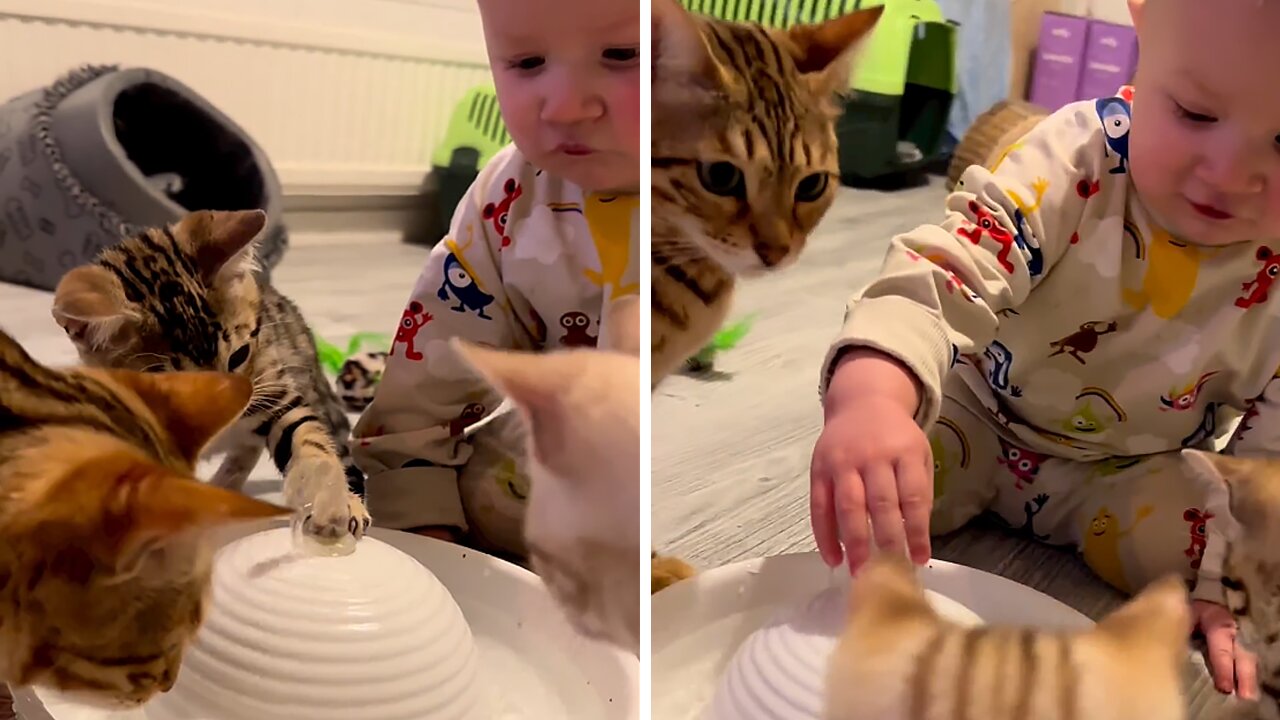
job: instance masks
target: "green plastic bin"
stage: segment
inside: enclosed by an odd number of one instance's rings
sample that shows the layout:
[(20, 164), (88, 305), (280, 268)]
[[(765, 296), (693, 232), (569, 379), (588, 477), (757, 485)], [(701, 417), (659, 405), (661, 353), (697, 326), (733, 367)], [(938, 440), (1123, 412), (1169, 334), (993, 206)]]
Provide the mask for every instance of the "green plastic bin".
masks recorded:
[(883, 13), (862, 48), (851, 81), (853, 93), (837, 126), (841, 174), (847, 179), (870, 179), (920, 169), (940, 160), (947, 119), (956, 90), (956, 24), (945, 19), (935, 0), (682, 0), (689, 10), (721, 19), (758, 23), (783, 30), (795, 24), (821, 22), (858, 9), (884, 6)]
[(436, 209), (429, 228), (422, 234), (411, 235), (411, 241), (432, 246), (446, 235), (455, 209), (477, 176), (480, 169), (501, 149), (510, 143), (511, 139), (501, 115), (494, 87), (490, 82), (471, 88), (456, 105), (443, 139), (433, 154), (431, 173), (436, 191)]

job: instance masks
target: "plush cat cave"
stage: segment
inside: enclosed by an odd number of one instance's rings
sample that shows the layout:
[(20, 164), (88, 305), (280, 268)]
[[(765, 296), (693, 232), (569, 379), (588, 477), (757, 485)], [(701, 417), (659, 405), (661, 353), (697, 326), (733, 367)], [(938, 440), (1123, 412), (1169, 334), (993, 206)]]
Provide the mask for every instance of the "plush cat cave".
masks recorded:
[(298, 552), (289, 528), (279, 528), (243, 537), (223, 549), (215, 566), (213, 600), (197, 642), (187, 651), (175, 688), (146, 705), (146, 720), (347, 720), (492, 720), (491, 693), (480, 685), (473, 634), (449, 591), (428, 569), (406, 554), (373, 537), (363, 539), (353, 554), (335, 558)]
[[(824, 590), (809, 600), (783, 609), (742, 643), (724, 671), (702, 720), (818, 720), (822, 715), (827, 664), (847, 621), (849, 586), (846, 582)], [(979, 617), (964, 606), (932, 591), (927, 591), (927, 597), (935, 609), (945, 618), (966, 625), (981, 624)]]

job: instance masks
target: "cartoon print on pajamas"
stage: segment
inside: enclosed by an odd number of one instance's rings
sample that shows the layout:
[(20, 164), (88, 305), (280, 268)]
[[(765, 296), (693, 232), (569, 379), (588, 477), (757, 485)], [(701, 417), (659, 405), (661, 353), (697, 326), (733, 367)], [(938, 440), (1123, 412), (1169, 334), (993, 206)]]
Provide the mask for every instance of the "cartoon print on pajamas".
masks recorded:
[(1095, 103), (1096, 111), (1104, 129), (1106, 146), (1103, 153), (1109, 157), (1106, 149), (1110, 149), (1118, 158), (1118, 166), (1110, 170), (1109, 174), (1123, 174), (1127, 172), (1126, 167), (1129, 151), (1129, 136), (1131, 121), (1131, 113), (1129, 103), (1118, 97), (1098, 99)]
[(1198, 379), (1181, 388), (1174, 387), (1168, 394), (1160, 396), (1161, 411), (1185, 411), (1194, 407), (1202, 390), (1209, 379), (1217, 375), (1219, 371), (1211, 371), (1201, 375)]
[[(945, 491), (947, 483), (947, 478), (956, 461), (961, 469), (968, 469), (970, 462), (970, 446), (968, 438), (958, 424), (946, 417), (940, 417), (937, 422), (934, 431), (930, 433), (929, 440), (934, 461), (934, 498), (940, 497)], [(949, 431), (954, 437), (959, 451), (958, 456), (947, 452), (947, 446), (942, 442), (941, 429)]]
[(485, 417), (486, 409), (485, 404), (478, 402), (471, 402), (466, 404), (458, 416), (442, 424), (441, 427), (446, 428), (450, 437), (460, 437), (467, 428)]
[[(1105, 389), (1091, 386), (1082, 389), (1075, 397), (1080, 403), (1069, 418), (1063, 422), (1062, 426), (1067, 433), (1096, 434), (1107, 432), (1115, 423), (1126, 422), (1127, 415), (1116, 399)], [(1114, 420), (1104, 417), (1094, 409), (1091, 401), (1095, 399), (1100, 401), (1114, 418)]]
[(563, 313), (559, 320), (560, 326), (564, 329), (564, 333), (559, 340), (560, 345), (566, 347), (597, 347), (598, 337), (589, 333), (591, 321), (587, 314), (577, 311)]
[(495, 301), (495, 297), (484, 290), (475, 274), (465, 259), (464, 252), (472, 246), (474, 238), (470, 228), (468, 228), (469, 239), (466, 245), (460, 247), (451, 239), (444, 240), (449, 250), (444, 259), (444, 280), (437, 294), (440, 300), (448, 302), (451, 294), (458, 304), (449, 309), (462, 313), (473, 311), (482, 319), (489, 320), (493, 318), (485, 313), (485, 308)]
[(1214, 513), (1195, 507), (1184, 510), (1183, 520), (1189, 522), (1190, 545), (1184, 552), (1190, 560), (1190, 567), (1196, 570), (1200, 568), (1207, 543), (1207, 521), (1215, 517)]
[(423, 353), (415, 347), (415, 341), (418, 331), (434, 318), (430, 313), (426, 312), (422, 304), (415, 300), (410, 302), (409, 306), (403, 311), (401, 320), (397, 328), (389, 355), (395, 357), (397, 345), (405, 345), (404, 356), (411, 361), (421, 361), (424, 357)]
[(512, 240), (506, 233), (510, 210), (515, 201), (522, 195), (522, 188), (513, 177), (505, 181), (503, 188), (504, 198), (498, 203), (487, 203), (482, 210), (482, 217), (492, 223), (495, 233), (501, 238), (500, 251), (508, 247)]
[(1256, 259), (1263, 263), (1253, 279), (1242, 284), (1242, 291), (1247, 294), (1235, 300), (1234, 304), (1244, 310), (1256, 305), (1264, 303), (1268, 300), (1269, 291), (1276, 278), (1280, 275), (1280, 256), (1275, 255), (1267, 246), (1261, 246), (1256, 253)]
[(1050, 183), (1044, 178), (1037, 178), (1032, 184), (1032, 189), (1035, 194), (1034, 204), (1027, 204), (1016, 191), (1008, 190), (1007, 194), (1016, 206), (1013, 214), (1014, 238), (1016, 246), (1026, 256), (1029, 276), (1034, 279), (1043, 273), (1043, 255), (1028, 227), (1027, 218), (1039, 210)]
[(1137, 226), (1129, 221), (1125, 222), (1125, 233), (1133, 237), (1139, 259), (1146, 255), (1146, 265), (1141, 288), (1137, 290), (1122, 289), (1123, 300), (1131, 309), (1139, 311), (1149, 307), (1154, 315), (1163, 319), (1172, 319), (1184, 308), (1195, 290), (1200, 264), (1212, 254), (1211, 250), (1199, 248), (1177, 240), (1162, 228), (1155, 226), (1150, 227), (1150, 242), (1144, 242)]
[(1099, 461), (1094, 464), (1091, 475), (1087, 482), (1098, 477), (1104, 477), (1113, 476), (1123, 471), (1134, 467), (1143, 462), (1143, 458), (1137, 457), (1116, 457)]
[(1014, 271), (1014, 267), (1009, 258), (1015, 244), (1014, 236), (998, 222), (993, 214), (986, 208), (974, 200), (970, 200), (967, 207), (975, 215), (970, 228), (960, 227), (955, 232), (975, 245), (979, 245), (984, 235), (1000, 246), (997, 256), (998, 262), (1005, 271), (1011, 275)]
[(1118, 326), (1115, 321), (1090, 321), (1081, 325), (1077, 331), (1049, 344), (1054, 350), (1048, 357), (1052, 357), (1065, 353), (1069, 355), (1083, 365), (1087, 364), (1081, 353), (1088, 354), (1095, 350), (1101, 336), (1116, 332)]
[(1024, 502), (1023, 508), (1025, 516), (1025, 520), (1022, 526), (1016, 528), (1007, 520), (998, 514), (993, 514), (998, 523), (1003, 525), (1015, 535), (1040, 542), (1046, 542), (1052, 537), (1048, 534), (1040, 534), (1035, 531), (1034, 524), (1035, 517), (1041, 512), (1050, 499), (1050, 496), (1044, 493), (1040, 493), (1033, 498)]
[(529, 481), (519, 473), (516, 460), (505, 456), (495, 472), (494, 479), (502, 491), (510, 497), (521, 502), (527, 501), (529, 492)]
[(1028, 449), (1015, 446), (1001, 438), (997, 438), (1001, 449), (1002, 457), (998, 459), (998, 464), (1006, 467), (1015, 478), (1014, 487), (1019, 490), (1025, 489), (1026, 486), (1034, 483), (1042, 464), (1051, 457)]
[(992, 342), (984, 350), (983, 355), (991, 362), (987, 374), (989, 382), (993, 388), (1003, 393), (1007, 393), (1014, 397), (1021, 397), (1021, 387), (1010, 385), (1010, 377), (1012, 365), (1014, 359), (1012, 353), (1004, 344), (997, 340)]
[(1082, 552), (1085, 563), (1100, 577), (1109, 584), (1125, 592), (1130, 591), (1120, 556), (1120, 540), (1130, 535), (1139, 524), (1154, 512), (1154, 506), (1145, 505), (1138, 508), (1132, 524), (1127, 528), (1121, 530), (1118, 518), (1105, 506), (1101, 507), (1084, 529), (1084, 539), (1082, 545)]
[(1209, 402), (1206, 406), (1201, 423), (1194, 431), (1181, 441), (1181, 446), (1185, 448), (1190, 447), (1197, 447), (1207, 442), (1215, 437), (1217, 432), (1216, 420), (1219, 403)]
[(599, 270), (585, 269), (584, 274), (593, 285), (602, 288), (609, 286), (613, 288), (609, 300), (640, 292), (638, 284), (623, 284), (623, 278), (630, 262), (630, 243), (632, 224), (640, 201), (638, 195), (605, 195), (590, 193), (584, 199), (583, 212), (596, 249), (600, 266)]

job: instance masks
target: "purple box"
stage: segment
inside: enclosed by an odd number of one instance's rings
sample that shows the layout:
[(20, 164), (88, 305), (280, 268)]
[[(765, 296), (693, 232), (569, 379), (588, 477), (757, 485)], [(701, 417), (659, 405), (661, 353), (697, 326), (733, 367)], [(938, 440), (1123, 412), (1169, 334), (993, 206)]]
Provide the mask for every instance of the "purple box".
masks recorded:
[(1137, 36), (1133, 27), (1093, 20), (1089, 27), (1079, 90), (1079, 99), (1088, 99), (1114, 96), (1120, 87), (1131, 82), (1135, 71), (1138, 54)]
[(1044, 12), (1028, 98), (1032, 102), (1053, 111), (1079, 98), (1079, 87), (1089, 23), (1087, 18), (1052, 12)]

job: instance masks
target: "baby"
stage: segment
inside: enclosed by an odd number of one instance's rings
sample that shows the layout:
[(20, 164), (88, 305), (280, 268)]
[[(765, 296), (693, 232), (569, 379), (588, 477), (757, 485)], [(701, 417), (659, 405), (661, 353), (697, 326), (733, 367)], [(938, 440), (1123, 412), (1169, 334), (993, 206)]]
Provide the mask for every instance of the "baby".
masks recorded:
[(482, 170), (456, 210), (447, 237), (434, 247), (407, 303), (376, 396), (355, 429), (357, 463), (367, 473), (367, 506), (377, 525), (468, 542), (489, 551), (524, 558), (522, 527), (529, 482), (523, 460), (524, 430), (514, 414), (503, 414), (470, 433), (466, 429), (495, 412), (501, 398), (448, 346), (450, 337), (500, 348), (527, 349), (596, 346), (604, 308), (609, 301), (638, 293), (640, 3), (585, 0), (478, 0), (501, 113), (515, 144), (499, 152)]
[[(1030, 538), (1079, 548), (1086, 563), (1112, 586), (1131, 593), (1173, 570), (1193, 583), (1194, 617), (1209, 644), (1212, 671), (1220, 691), (1256, 694), (1253, 657), (1234, 646), (1235, 624), (1223, 605), (1221, 518), (1228, 508), (1179, 457), (1182, 448), (1212, 448), (1224, 438), (1228, 454), (1271, 453), (1280, 450), (1280, 320), (1280, 297), (1269, 296), (1280, 269), (1280, 82), (1280, 47), (1271, 41), (1280, 23), (1280, 3), (1269, 0), (1134, 0), (1130, 5), (1142, 48), (1135, 84), (1116, 97), (1075, 103), (1058, 110), (1002, 154), (992, 171), (971, 166), (948, 201), (946, 218), (893, 239), (880, 276), (850, 301), (840, 335), (825, 359), (821, 385), (826, 422), (811, 459), (811, 518), (818, 547), (827, 564), (858, 568), (869, 555), (869, 540), (886, 549), (907, 549), (918, 563), (930, 557), (930, 534), (946, 534), (987, 509)], [(1229, 439), (1220, 437), (1225, 424), (1243, 418)]]

